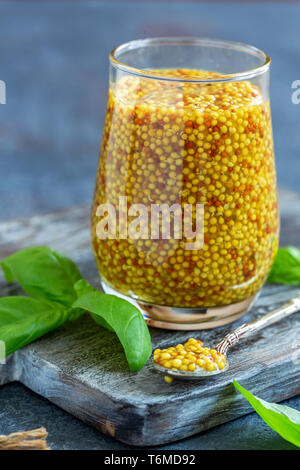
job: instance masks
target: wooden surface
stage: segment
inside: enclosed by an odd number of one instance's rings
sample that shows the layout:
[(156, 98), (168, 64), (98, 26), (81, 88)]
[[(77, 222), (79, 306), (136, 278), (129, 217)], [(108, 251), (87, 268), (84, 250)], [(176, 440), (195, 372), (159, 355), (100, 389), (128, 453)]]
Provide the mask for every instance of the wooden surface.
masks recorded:
[[(11, 357), (5, 366), (0, 366), (0, 384), (17, 380), (86, 422), (124, 442), (137, 446), (161, 444), (181, 439), (250, 412), (248, 404), (233, 388), (231, 379), (236, 378), (244, 386), (259, 396), (271, 401), (280, 401), (300, 393), (300, 334), (299, 313), (282, 322), (258, 333), (255, 337), (246, 340), (230, 352), (230, 370), (225, 374), (197, 383), (174, 383), (168, 386), (152, 368), (151, 361), (138, 373), (129, 373), (121, 347), (115, 336), (99, 327), (87, 316), (72, 325), (67, 325), (28, 346)], [(85, 206), (59, 213), (0, 224), (0, 258), (26, 246), (40, 244), (46, 244), (71, 256), (78, 264), (84, 276), (95, 285), (100, 285), (89, 244), (89, 208)], [(300, 222), (300, 197), (291, 192), (280, 192), (282, 220), (282, 244), (297, 244)], [(246, 316), (234, 324), (235, 327), (277, 307), (295, 294), (298, 289), (282, 286), (265, 286), (256, 304)], [(164, 346), (184, 341), (192, 333), (177, 333), (151, 329), (153, 347)], [(227, 332), (232, 329), (232, 325), (196, 334), (206, 343), (213, 346)], [(1, 276), (0, 281), (0, 296), (18, 292), (16, 285), (8, 286)]]

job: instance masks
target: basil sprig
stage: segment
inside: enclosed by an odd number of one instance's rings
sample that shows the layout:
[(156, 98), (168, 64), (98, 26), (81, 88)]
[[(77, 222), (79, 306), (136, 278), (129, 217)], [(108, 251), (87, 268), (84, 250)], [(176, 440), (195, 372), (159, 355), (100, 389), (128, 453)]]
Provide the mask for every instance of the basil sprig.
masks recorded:
[(247, 400), (254, 409), (266, 423), (270, 427), (286, 440), (299, 447), (300, 447), (300, 412), (293, 408), (283, 405), (268, 402), (253, 395), (239, 384), (236, 380), (232, 380), (235, 387)]
[(27, 248), (13, 254), (2, 261), (1, 264), (6, 280), (10, 283), (16, 280), (27, 294), (33, 297), (57, 302), (68, 307), (78, 298), (73, 286), (82, 276), (74, 262), (67, 257), (56, 251), (46, 246), (37, 246)]
[(65, 321), (69, 319), (69, 313), (67, 308), (56, 302), (37, 299), (21, 296), (13, 296), (9, 297), (0, 298), (0, 340), (5, 343), (6, 354), (7, 356), (38, 338), (62, 325)]
[(272, 283), (276, 283), (290, 285), (300, 285), (300, 249), (292, 246), (288, 246), (279, 249), (276, 256), (275, 260), (268, 278), (266, 282)]
[(0, 298), (0, 340), (5, 342), (7, 355), (15, 351), (59, 326), (68, 320), (72, 320), (83, 314), (87, 309), (99, 325), (116, 333), (123, 346), (130, 369), (136, 371), (142, 368), (151, 355), (152, 349), (150, 335), (142, 315), (139, 310), (130, 303), (116, 296), (108, 295), (98, 291), (86, 282), (75, 264), (67, 257), (56, 251), (44, 246), (37, 246), (24, 249), (2, 260), (1, 265), (7, 281), (12, 282), (16, 280), (30, 297), (19, 296)]
[[(100, 319), (105, 321), (105, 325), (101, 324), (105, 326), (109, 325), (110, 329), (114, 330), (123, 346), (130, 369), (133, 371), (139, 370), (144, 365), (151, 355), (152, 349), (150, 334), (144, 319), (139, 310), (133, 305), (127, 301), (116, 296), (102, 293), (96, 289), (92, 288), (93, 289), (80, 296), (73, 306), (81, 308), (90, 312)], [(75, 289), (82, 289), (82, 285), (87, 281), (78, 281), (75, 285)]]

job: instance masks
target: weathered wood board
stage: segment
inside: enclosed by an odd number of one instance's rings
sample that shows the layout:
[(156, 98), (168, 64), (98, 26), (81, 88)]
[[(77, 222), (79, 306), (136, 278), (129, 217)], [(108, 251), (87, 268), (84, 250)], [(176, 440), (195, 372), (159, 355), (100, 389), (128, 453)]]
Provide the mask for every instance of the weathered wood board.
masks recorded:
[[(230, 354), (230, 370), (223, 375), (196, 383), (178, 382), (169, 385), (152, 369), (151, 360), (139, 373), (129, 373), (120, 344), (115, 335), (100, 328), (87, 315), (73, 324), (66, 325), (19, 351), (9, 358), (6, 365), (0, 365), (0, 385), (17, 380), (84, 421), (126, 443), (136, 446), (150, 446), (175, 441), (246, 414), (251, 410), (246, 401), (233, 389), (232, 378), (236, 379), (254, 393), (265, 399), (278, 402), (300, 393), (300, 312), (262, 331), (254, 337), (240, 343)], [(99, 285), (99, 279), (89, 244), (89, 208), (84, 206), (63, 212), (0, 224), (0, 259), (28, 245), (46, 244), (71, 256), (78, 264), (85, 277), (95, 285)], [(194, 333), (209, 345), (215, 345), (224, 334), (245, 321), (249, 321), (289, 300), (299, 290), (291, 287), (266, 285), (256, 303), (247, 315), (232, 325)], [(283, 190), (280, 194), (282, 221), (282, 244), (300, 245), (300, 196)], [(154, 348), (183, 342), (193, 334), (189, 332), (172, 332), (151, 329)], [(8, 286), (0, 276), (0, 296), (19, 291), (16, 285)]]

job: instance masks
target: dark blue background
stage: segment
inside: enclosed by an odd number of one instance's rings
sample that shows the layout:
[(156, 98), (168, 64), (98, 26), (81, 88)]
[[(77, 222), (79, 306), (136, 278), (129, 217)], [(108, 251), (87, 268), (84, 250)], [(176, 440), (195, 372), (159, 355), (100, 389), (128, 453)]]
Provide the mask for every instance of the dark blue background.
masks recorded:
[(0, 105), (0, 219), (31, 215), (91, 201), (100, 144), (108, 81), (108, 54), (113, 47), (125, 41), (145, 37), (176, 35), (205, 36), (236, 40), (253, 44), (268, 53), (272, 59), (271, 82), (271, 98), (279, 185), (299, 190), (300, 161), (299, 154), (300, 140), (300, 106), (291, 103), (291, 83), (300, 77), (300, 5), (286, 4), (219, 4), (123, 2), (62, 2), (56, 3), (0, 2), (0, 78), (7, 83), (7, 105)]
[[(117, 45), (136, 38), (173, 35), (204, 36), (236, 40), (253, 44), (268, 53), (272, 59), (271, 93), (279, 185), (299, 191), (300, 106), (291, 103), (291, 83), (300, 78), (300, 5), (286, 4), (206, 4), (102, 2), (54, 3), (0, 2), (0, 79), (5, 80), (7, 87), (7, 104), (0, 107), (0, 219), (28, 216), (90, 201), (92, 195), (103, 121), (108, 81), (108, 52)], [(44, 425), (49, 431), (49, 442), (54, 449), (123, 449), (128, 447), (85, 425), (19, 384), (11, 384), (0, 389), (0, 434), (37, 427)], [(204, 433), (165, 447), (175, 449), (288, 449), (294, 448), (274, 432), (255, 414), (247, 416)], [(286, 402), (299, 410), (300, 396)]]

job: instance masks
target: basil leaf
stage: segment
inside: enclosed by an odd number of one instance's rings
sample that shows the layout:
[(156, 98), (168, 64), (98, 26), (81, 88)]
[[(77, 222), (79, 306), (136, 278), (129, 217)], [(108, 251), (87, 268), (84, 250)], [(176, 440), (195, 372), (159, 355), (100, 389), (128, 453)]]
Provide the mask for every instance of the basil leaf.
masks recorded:
[(289, 247), (280, 248), (277, 253), (275, 260), (270, 273), (268, 277), (267, 282), (272, 283), (279, 283), (289, 285), (300, 285), (300, 249), (291, 246)]
[(1, 265), (7, 281), (12, 283), (15, 279), (27, 294), (35, 298), (52, 300), (66, 306), (70, 307), (77, 297), (76, 293), (73, 286), (82, 276), (77, 267), (69, 258), (60, 253), (45, 246), (37, 246), (24, 249), (12, 255), (1, 261)]
[[(137, 308), (127, 301), (116, 296), (103, 293), (95, 289), (86, 293), (80, 297), (72, 306), (84, 309), (104, 319), (117, 335), (124, 349), (129, 366), (132, 371), (136, 371), (141, 369), (150, 357), (152, 351), (152, 347), (150, 335), (148, 328), (142, 315)], [(77, 283), (74, 288), (79, 288)]]
[(6, 356), (12, 353), (52, 330), (63, 324), (69, 317), (68, 309), (57, 303), (21, 296), (13, 296), (0, 298), (0, 340), (5, 343), (6, 351)]
[[(89, 292), (98, 291), (86, 281), (83, 279), (77, 282), (74, 287), (77, 293), (77, 296), (80, 297), (85, 294)], [(114, 332), (114, 329), (101, 317), (92, 313), (90, 313), (91, 316), (98, 325), (103, 327), (108, 330)]]
[(245, 389), (235, 380), (232, 381), (235, 387), (248, 401), (254, 409), (266, 423), (270, 427), (286, 440), (299, 447), (300, 447), (300, 412), (287, 406), (274, 403), (270, 403), (255, 396)]
[(97, 289), (95, 288), (84, 279), (81, 279), (74, 284), (74, 289), (77, 295), (77, 297), (80, 297), (87, 293), (97, 291)]

